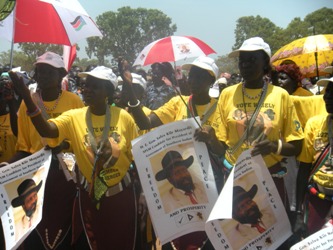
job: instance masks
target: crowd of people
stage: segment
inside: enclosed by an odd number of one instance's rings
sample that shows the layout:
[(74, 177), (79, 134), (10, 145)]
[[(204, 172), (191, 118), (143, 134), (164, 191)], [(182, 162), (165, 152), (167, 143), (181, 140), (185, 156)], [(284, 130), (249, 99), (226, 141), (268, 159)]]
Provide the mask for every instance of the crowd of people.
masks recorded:
[[(332, 67), (326, 68), (327, 75), (315, 83), (323, 87), (322, 94), (313, 92), (304, 85), (304, 77), (295, 62), (288, 60), (275, 67), (270, 64), (271, 52), (270, 47), (261, 37), (254, 37), (244, 41), (240, 48), (230, 53), (229, 57), (238, 59), (239, 74), (220, 73), (212, 57), (201, 56), (175, 70), (169, 62), (154, 62), (149, 73), (142, 69), (133, 71), (125, 58), (119, 58), (117, 68), (93, 65), (83, 70), (78, 66), (73, 66), (68, 72), (60, 55), (48, 51), (36, 59), (33, 76), (8, 70), (2, 72), (0, 80), (1, 105), (0, 110), (0, 167), (15, 162), (37, 152), (44, 147), (52, 151), (52, 159), (49, 173), (46, 179), (42, 220), (18, 249), (112, 249), (156, 249), (156, 240), (147, 208), (146, 201), (136, 169), (135, 159), (132, 154), (131, 140), (159, 126), (188, 118), (199, 117), (201, 126), (195, 131), (194, 139), (206, 143), (213, 171), (217, 190), (221, 191), (230, 171), (243, 151), (250, 149), (252, 156), (261, 155), (272, 177), (293, 229), (293, 235), (278, 249), (286, 249), (307, 236), (316, 232), (332, 221), (332, 150), (330, 146), (333, 142), (332, 123), (333, 84)], [(188, 185), (180, 185), (181, 178), (191, 179), (188, 169), (193, 162), (193, 156), (185, 159), (179, 152), (169, 151), (162, 162), (162, 169), (155, 177), (157, 181), (167, 179), (172, 185), (167, 195), (173, 196), (183, 193), (192, 193), (191, 199), (200, 200), (198, 185), (190, 180)], [(181, 236), (163, 245), (161, 249), (214, 249), (205, 232), (198, 231)], [(262, 213), (257, 215), (254, 222), (234, 209), (233, 216), (239, 223), (251, 225), (236, 227), (249, 236), (252, 224), (264, 232)], [(242, 197), (246, 206), (258, 207), (253, 200), (257, 192), (257, 186), (254, 182), (250, 191), (236, 185), (233, 190), (234, 197)], [(64, 162), (65, 153), (75, 159), (75, 179), (67, 180), (60, 165)], [(20, 202), (14, 202), (13, 206), (24, 206), (25, 191), (18, 191)], [(36, 195), (41, 186), (30, 179), (28, 183), (34, 187), (30, 190)], [(32, 220), (33, 213), (27, 209), (25, 216)]]

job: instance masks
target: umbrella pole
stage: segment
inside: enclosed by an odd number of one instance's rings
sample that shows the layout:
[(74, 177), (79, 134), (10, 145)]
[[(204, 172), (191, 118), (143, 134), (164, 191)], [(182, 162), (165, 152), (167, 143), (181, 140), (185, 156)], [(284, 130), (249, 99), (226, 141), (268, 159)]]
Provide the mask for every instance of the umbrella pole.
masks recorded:
[(13, 57), (14, 43), (15, 31), (16, 15), (16, 6), (18, 5), (15, 5), (13, 12), (13, 24), (12, 28), (13, 26), (12, 36), (11, 43), (10, 58), (10, 69), (12, 69), (13, 63)]
[(12, 69), (13, 65), (13, 55), (14, 43), (12, 38), (11, 44), (10, 57), (10, 69)]
[[(314, 53), (316, 65), (316, 76), (317, 74), (316, 79), (316, 84), (319, 79), (319, 75), (318, 62), (318, 52), (317, 51), (315, 52)], [(318, 85), (318, 94), (320, 94), (320, 88)]]

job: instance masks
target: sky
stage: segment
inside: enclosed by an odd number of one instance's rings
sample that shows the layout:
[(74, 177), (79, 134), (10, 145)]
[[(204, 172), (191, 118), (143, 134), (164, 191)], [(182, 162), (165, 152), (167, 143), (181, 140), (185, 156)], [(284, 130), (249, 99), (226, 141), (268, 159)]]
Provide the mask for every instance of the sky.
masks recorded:
[[(289, 23), (296, 17), (300, 17), (303, 20), (306, 15), (324, 7), (333, 8), (333, 0), (280, 0), (278, 1), (268, 0), (173, 0), (84, 0), (78, 0), (90, 16), (95, 20), (97, 16), (107, 11), (117, 11), (119, 7), (128, 6), (135, 8), (141, 7), (143, 8), (158, 9), (172, 19), (172, 23), (177, 25), (177, 30), (174, 35), (185, 35), (197, 37), (205, 42), (213, 48), (217, 53), (215, 56), (219, 56), (227, 54), (232, 51), (232, 47), (235, 42), (235, 36), (234, 32), (237, 19), (243, 16), (259, 16), (270, 19), (276, 25), (282, 28), (286, 28)], [(10, 50), (10, 42), (0, 38), (0, 52)], [(78, 55), (81, 58), (87, 57), (85, 51), (86, 41), (80, 41), (79, 45), (81, 49)]]

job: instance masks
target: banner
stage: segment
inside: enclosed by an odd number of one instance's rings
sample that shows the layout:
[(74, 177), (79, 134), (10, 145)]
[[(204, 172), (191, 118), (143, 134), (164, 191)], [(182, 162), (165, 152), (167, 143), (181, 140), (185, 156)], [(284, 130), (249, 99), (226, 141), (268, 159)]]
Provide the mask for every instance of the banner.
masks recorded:
[(247, 150), (242, 153), (238, 159), (210, 215), (206, 224), (206, 232), (215, 249), (233, 249), (237, 250), (260, 249), (275, 249), (283, 243), (291, 234), (291, 227), (284, 207), (273, 180), (261, 155), (251, 157), (251, 150)]
[(146, 134), (132, 141), (133, 153), (143, 190), (146, 198), (151, 219), (157, 236), (163, 244), (181, 236), (196, 231), (204, 231), (207, 218), (217, 198), (217, 191), (207, 149), (205, 143), (195, 141), (193, 137), (195, 130), (199, 127), (193, 118), (171, 123), (161, 126)]
[(44, 197), (44, 193), (45, 185), (51, 161), (51, 150), (45, 150), (43, 149), (30, 156), (13, 163), (5, 166), (0, 169), (0, 194), (1, 198), (0, 203), (0, 210), (6, 245), (6, 249), (14, 249), (18, 247), (29, 234), (38, 224), (41, 220), (42, 216), (42, 208)]

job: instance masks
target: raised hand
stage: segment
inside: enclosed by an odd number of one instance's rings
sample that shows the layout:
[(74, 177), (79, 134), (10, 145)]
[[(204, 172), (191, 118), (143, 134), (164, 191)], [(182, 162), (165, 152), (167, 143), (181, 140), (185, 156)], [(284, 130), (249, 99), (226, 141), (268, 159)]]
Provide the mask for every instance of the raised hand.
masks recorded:
[(131, 84), (132, 82), (132, 76), (130, 70), (131, 67), (130, 66), (127, 60), (126, 60), (121, 57), (119, 57), (118, 60), (118, 68), (122, 78), (125, 84), (126, 83)]
[(25, 84), (23, 78), (18, 76), (15, 72), (11, 71), (8, 72), (12, 82), (15, 90), (17, 94), (23, 98), (24, 100), (26, 97), (30, 97), (30, 92), (28, 88)]

